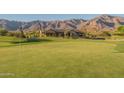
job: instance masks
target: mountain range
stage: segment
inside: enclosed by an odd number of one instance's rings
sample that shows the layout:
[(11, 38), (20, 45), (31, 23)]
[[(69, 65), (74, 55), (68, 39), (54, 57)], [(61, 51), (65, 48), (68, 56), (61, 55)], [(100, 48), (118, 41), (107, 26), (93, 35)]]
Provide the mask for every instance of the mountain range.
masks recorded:
[(62, 29), (75, 30), (79, 30), (83, 31), (94, 30), (100, 31), (105, 30), (115, 30), (118, 26), (123, 25), (124, 25), (124, 18), (122, 17), (117, 16), (105, 15), (102, 15), (98, 16), (94, 18), (89, 20), (81, 19), (77, 19), (63, 20), (47, 21), (43, 21), (39, 20), (27, 22), (17, 21), (12, 21), (4, 19), (0, 19), (0, 27), (4, 28), (9, 31), (17, 31), (21, 25), (25, 31), (30, 31), (39, 30), (37, 29), (41, 28), (45, 30), (57, 30), (61, 29), (62, 31)]

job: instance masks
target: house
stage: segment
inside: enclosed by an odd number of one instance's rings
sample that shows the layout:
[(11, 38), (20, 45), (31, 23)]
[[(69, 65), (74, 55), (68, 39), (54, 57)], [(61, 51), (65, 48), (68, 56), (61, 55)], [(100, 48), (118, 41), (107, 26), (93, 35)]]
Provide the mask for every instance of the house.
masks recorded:
[(50, 29), (45, 31), (46, 36), (53, 36), (57, 37), (61, 37), (65, 38), (63, 37), (70, 38), (75, 38), (75, 39), (83, 36), (83, 33), (80, 32), (75, 30), (70, 30), (64, 31), (63, 29), (59, 29), (53, 30), (54, 29)]
[(47, 35), (45, 36), (56, 36), (56, 32), (52, 29), (48, 29), (50, 30), (47, 30), (43, 33)]

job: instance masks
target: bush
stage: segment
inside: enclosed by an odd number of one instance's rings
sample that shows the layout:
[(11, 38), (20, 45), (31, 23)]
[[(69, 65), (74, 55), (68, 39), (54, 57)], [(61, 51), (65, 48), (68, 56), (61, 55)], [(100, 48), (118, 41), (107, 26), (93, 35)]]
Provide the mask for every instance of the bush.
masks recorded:
[(110, 31), (101, 31), (99, 34), (99, 36), (105, 39), (109, 39), (112, 35), (112, 32)]
[(97, 37), (98, 35), (99, 34), (95, 31), (89, 31), (85, 32), (85, 38), (93, 39)]
[(120, 32), (124, 33), (124, 26), (119, 26), (117, 29), (118, 32)]
[(46, 37), (46, 35), (44, 34), (40, 35), (39, 31), (28, 31), (30, 32), (25, 32), (26, 39), (27, 38), (35, 38), (33, 37), (37, 38), (35, 37), (40, 38), (40, 36), (42, 37)]
[(116, 31), (113, 32), (113, 35), (120, 36), (124, 36), (124, 26), (119, 26)]
[(102, 31), (101, 36), (109, 37), (113, 35), (112, 34), (111, 31)]
[(8, 32), (7, 35), (10, 36), (14, 36), (20, 38), (21, 38), (21, 32), (17, 31), (12, 31), (14, 32)]
[(115, 31), (114, 33), (113, 31), (113, 35), (120, 36), (124, 36), (124, 33), (123, 32)]
[(8, 32), (8, 31), (2, 28), (0, 28), (0, 35), (2, 36), (6, 36)]
[(41, 40), (39, 38), (35, 37), (30, 37), (32, 38), (27, 38), (27, 42), (39, 42)]
[(8, 31), (7, 36), (14, 36), (14, 32), (9, 32)]
[(92, 39), (105, 39), (111, 37), (112, 35), (110, 31), (89, 31), (85, 32), (85, 38)]

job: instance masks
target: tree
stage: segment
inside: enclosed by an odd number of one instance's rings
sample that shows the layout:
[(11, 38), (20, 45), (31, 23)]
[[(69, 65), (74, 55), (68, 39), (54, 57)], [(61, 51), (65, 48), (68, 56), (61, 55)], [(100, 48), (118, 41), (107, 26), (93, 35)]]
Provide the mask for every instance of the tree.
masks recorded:
[(64, 38), (68, 38), (67, 37), (69, 38), (68, 33), (71, 31), (65, 28), (64, 31)]
[(93, 39), (97, 37), (98, 36), (98, 32), (96, 31), (86, 31), (85, 34), (86, 34), (86, 38)]
[(23, 31), (23, 27), (21, 26), (20, 25), (19, 29), (21, 33), (21, 38), (25, 38), (25, 35)]
[(0, 36), (6, 36), (7, 35), (8, 31), (3, 28), (0, 28)]
[(120, 32), (124, 32), (124, 26), (120, 26), (116, 29)]
[(39, 26), (39, 37), (41, 38), (43, 34), (43, 28), (40, 22), (38, 22)]
[(113, 33), (115, 35), (121, 36), (124, 36), (124, 26), (120, 26), (116, 29), (118, 30)]

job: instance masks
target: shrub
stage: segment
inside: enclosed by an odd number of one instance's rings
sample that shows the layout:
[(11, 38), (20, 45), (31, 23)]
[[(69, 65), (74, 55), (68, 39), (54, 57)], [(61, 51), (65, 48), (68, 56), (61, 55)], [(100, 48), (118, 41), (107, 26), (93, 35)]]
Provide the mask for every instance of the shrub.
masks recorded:
[(113, 32), (113, 35), (124, 36), (124, 26), (119, 26), (116, 31)]
[(112, 32), (110, 31), (102, 31), (101, 36), (109, 37), (112, 36)]
[(86, 32), (85, 33), (85, 38), (93, 39), (97, 37), (98, 33), (95, 31), (88, 31)]
[(119, 26), (117, 29), (117, 31), (124, 33), (124, 26)]
[(25, 39), (28, 41), (26, 42), (39, 42), (40, 40), (40, 39), (36, 37), (33, 37)]
[(7, 36), (14, 36), (16, 34), (13, 32), (9, 32), (8, 31)]
[(85, 38), (92, 39), (104, 39), (108, 38), (112, 36), (111, 31), (86, 31), (85, 34)]
[(21, 38), (21, 32), (19, 31), (11, 31), (13, 32), (8, 32), (7, 35), (10, 36), (14, 36), (20, 38)]
[(0, 35), (2, 36), (6, 36), (8, 32), (8, 31), (2, 28), (0, 28)]
[(46, 36), (47, 35), (43, 34), (40, 35), (39, 31), (27, 31), (29, 32), (25, 32), (26, 39), (27, 38), (33, 38), (36, 37), (34, 38), (46, 37)]

